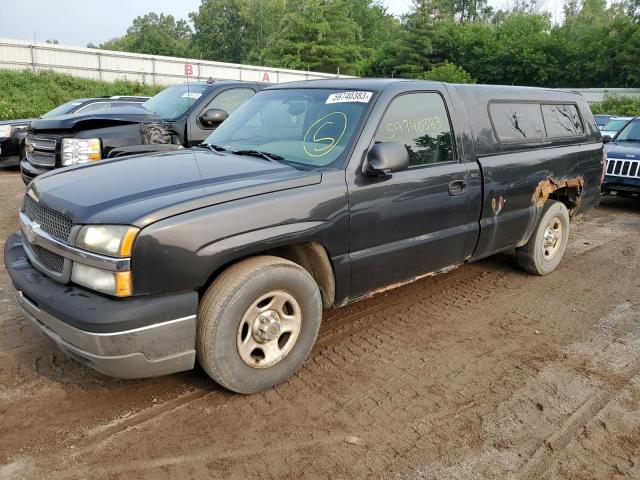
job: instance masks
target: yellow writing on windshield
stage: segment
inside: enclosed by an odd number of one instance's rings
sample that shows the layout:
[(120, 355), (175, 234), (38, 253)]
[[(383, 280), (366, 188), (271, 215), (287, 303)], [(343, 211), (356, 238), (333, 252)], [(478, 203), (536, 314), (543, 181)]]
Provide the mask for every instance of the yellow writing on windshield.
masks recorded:
[(347, 123), (347, 117), (345, 113), (337, 111), (327, 114), (317, 120), (310, 126), (305, 135), (303, 141), (303, 147), (306, 154), (312, 157), (319, 157), (328, 154), (339, 142), (346, 131)]

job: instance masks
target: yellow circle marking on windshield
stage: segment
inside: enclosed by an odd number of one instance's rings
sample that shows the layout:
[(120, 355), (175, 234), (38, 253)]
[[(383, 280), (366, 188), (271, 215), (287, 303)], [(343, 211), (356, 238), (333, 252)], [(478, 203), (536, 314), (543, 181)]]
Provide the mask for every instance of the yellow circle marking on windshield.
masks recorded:
[[(332, 112), (315, 121), (309, 128), (306, 133), (303, 140), (303, 147), (307, 155), (314, 157), (319, 157), (328, 154), (339, 142), (346, 131), (347, 121), (347, 117), (345, 113), (341, 112)], [(339, 125), (338, 121), (343, 123), (342, 130), (337, 138), (330, 136), (321, 137), (322, 133), (321, 130), (327, 125)], [(322, 143), (322, 146), (313, 146), (312, 151), (307, 148), (307, 142)], [(311, 141), (307, 140), (311, 134)], [(330, 119), (329, 117), (335, 117)]]

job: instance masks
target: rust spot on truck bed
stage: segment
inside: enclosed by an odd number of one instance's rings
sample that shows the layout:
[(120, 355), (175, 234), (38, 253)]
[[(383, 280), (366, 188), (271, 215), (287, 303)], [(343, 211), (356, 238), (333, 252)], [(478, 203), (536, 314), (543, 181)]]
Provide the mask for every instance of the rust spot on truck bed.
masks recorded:
[(551, 195), (558, 190), (566, 188), (567, 190), (567, 194), (572, 203), (577, 206), (584, 183), (584, 178), (581, 176), (563, 179), (557, 179), (550, 176), (545, 179), (540, 181), (533, 195), (533, 203), (540, 206), (544, 205)]
[(500, 194), (499, 198), (492, 198), (491, 205), (494, 216), (497, 216), (502, 210), (506, 202), (506, 199), (501, 195)]

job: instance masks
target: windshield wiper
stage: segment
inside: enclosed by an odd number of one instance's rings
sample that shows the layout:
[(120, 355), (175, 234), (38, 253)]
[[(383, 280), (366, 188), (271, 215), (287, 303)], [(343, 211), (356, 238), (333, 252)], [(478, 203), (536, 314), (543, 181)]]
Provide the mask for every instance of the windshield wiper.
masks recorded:
[(272, 153), (256, 150), (247, 149), (249, 150), (241, 150), (230, 152), (237, 155), (254, 156), (252, 157), (262, 158), (269, 161), (279, 163), (279, 161), (284, 160), (284, 157)]
[(214, 144), (202, 143), (201, 144), (195, 145), (194, 148), (206, 148), (211, 151), (214, 152), (222, 152), (227, 151), (227, 149), (219, 145)]

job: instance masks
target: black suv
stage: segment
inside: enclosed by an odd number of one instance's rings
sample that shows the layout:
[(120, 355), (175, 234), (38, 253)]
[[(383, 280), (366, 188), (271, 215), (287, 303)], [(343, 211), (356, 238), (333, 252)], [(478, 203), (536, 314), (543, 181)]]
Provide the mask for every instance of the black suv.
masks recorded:
[(105, 109), (94, 112), (81, 112), (70, 115), (53, 116), (33, 121), (26, 137), (26, 159), (21, 162), (22, 178), (26, 184), (36, 176), (56, 168), (91, 162), (109, 157), (143, 153), (148, 153), (193, 146), (200, 143), (231, 113), (267, 84), (236, 81), (208, 81), (177, 85), (167, 88), (145, 102), (142, 108), (122, 107)]
[(613, 140), (606, 141), (607, 159), (607, 166), (606, 175), (603, 184), (603, 193), (608, 195), (630, 197), (640, 197), (640, 117), (635, 117), (619, 132)]
[[(24, 144), (26, 131), (30, 124), (35, 119), (20, 119), (0, 122), (0, 165), (18, 165), (22, 158), (24, 158)], [(103, 109), (131, 105), (139, 105), (149, 99), (149, 97), (139, 96), (112, 96), (109, 97), (84, 98), (73, 100), (63, 104), (44, 114), (39, 118), (46, 118), (66, 114), (94, 112)]]

